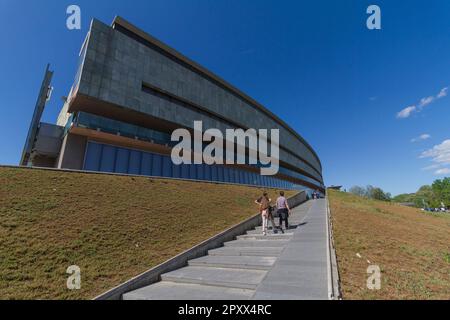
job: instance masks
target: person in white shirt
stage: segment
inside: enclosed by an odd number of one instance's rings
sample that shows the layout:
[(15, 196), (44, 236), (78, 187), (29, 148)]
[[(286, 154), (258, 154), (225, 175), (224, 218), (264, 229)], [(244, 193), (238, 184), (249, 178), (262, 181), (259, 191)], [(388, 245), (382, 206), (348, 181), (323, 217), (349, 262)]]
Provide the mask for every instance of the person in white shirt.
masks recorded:
[(291, 211), (287, 200), (284, 196), (284, 192), (282, 191), (281, 191), (279, 196), (276, 201), (276, 204), (277, 212), (279, 216), (279, 227), (284, 234), (284, 232), (282, 228), (282, 222), (285, 221), (285, 228), (289, 230), (289, 221), (288, 219)]

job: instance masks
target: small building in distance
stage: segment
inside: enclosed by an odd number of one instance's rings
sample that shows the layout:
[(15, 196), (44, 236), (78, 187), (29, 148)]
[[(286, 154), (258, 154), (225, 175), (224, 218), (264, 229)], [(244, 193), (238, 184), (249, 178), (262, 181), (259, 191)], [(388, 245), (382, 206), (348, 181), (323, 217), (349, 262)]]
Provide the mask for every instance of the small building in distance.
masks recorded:
[(334, 190), (341, 191), (342, 187), (343, 186), (337, 186), (331, 185), (333, 186), (329, 186), (328, 189)]

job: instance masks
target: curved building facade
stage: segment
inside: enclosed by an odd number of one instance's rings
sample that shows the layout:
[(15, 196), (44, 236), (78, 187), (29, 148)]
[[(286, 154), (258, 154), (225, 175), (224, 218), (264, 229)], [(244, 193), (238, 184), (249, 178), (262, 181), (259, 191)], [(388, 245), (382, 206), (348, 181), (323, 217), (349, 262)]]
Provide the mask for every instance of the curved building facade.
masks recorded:
[[(212, 73), (118, 16), (110, 26), (96, 20), (92, 21), (90, 30), (80, 52), (79, 64), (74, 84), (58, 118), (58, 126), (62, 131), (60, 152), (51, 156), (55, 167), (84, 170), (214, 181), (291, 189), (324, 190), (321, 163), (316, 153), (304, 139), (274, 114), (251, 98)], [(215, 128), (224, 132), (228, 129), (279, 129), (279, 173), (274, 176), (260, 176), (258, 165), (173, 165), (170, 156), (172, 147), (171, 134), (175, 129), (183, 128), (193, 130), (194, 121), (202, 121), (204, 130)], [(34, 150), (36, 156), (40, 150)]]

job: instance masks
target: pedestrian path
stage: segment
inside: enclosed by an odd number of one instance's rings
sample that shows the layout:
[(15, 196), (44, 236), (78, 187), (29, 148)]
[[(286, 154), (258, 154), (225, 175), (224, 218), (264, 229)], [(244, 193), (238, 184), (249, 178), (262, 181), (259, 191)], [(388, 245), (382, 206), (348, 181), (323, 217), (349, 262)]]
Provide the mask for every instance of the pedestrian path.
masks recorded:
[(160, 282), (122, 295), (124, 300), (209, 300), (292, 299), (328, 299), (327, 274), (327, 231), (326, 200), (321, 199), (309, 201), (293, 209), (290, 219), (290, 223), (293, 228), (282, 234), (269, 232), (267, 236), (263, 236), (261, 227), (249, 231), (235, 240), (225, 243), (223, 247), (209, 251), (207, 256), (188, 261), (188, 266), (162, 275)]

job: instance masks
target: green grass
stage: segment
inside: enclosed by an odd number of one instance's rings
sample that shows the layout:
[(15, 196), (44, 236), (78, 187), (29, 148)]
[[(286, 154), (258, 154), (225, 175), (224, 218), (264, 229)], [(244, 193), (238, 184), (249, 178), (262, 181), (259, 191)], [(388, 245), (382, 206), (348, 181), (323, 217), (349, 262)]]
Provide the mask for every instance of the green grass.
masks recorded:
[[(450, 215), (425, 213), (418, 209), (406, 207), (391, 203), (370, 200), (342, 192), (330, 191), (329, 195), (332, 214), (335, 242), (344, 299), (450, 299)], [(368, 260), (373, 264), (379, 265), (382, 271), (382, 286), (380, 291), (371, 291), (366, 287)], [(363, 257), (358, 259), (357, 252)]]
[[(86, 174), (39, 170), (0, 168), (0, 299), (89, 299), (155, 266), (255, 214), (257, 209), (252, 201), (263, 191), (256, 188), (215, 184), (107, 175)], [(66, 286), (67, 277), (66, 270), (71, 264), (81, 267), (81, 290), (68, 290)], [(270, 194), (275, 197), (275, 190)]]

